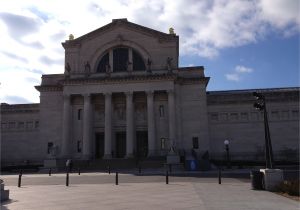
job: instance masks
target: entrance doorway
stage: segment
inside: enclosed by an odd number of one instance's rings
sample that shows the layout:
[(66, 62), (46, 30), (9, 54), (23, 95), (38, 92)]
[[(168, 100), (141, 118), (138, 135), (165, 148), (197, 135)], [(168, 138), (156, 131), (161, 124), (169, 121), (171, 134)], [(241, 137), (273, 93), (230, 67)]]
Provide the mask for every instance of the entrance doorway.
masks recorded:
[(148, 153), (148, 132), (146, 131), (137, 131), (136, 134), (136, 146), (137, 150), (136, 148), (137, 154), (136, 152), (137, 158), (142, 158), (147, 157)]
[(116, 158), (124, 158), (126, 154), (126, 132), (116, 132)]
[(104, 133), (96, 133), (95, 136), (96, 134), (95, 139), (95, 158), (98, 159), (102, 158), (104, 155)]

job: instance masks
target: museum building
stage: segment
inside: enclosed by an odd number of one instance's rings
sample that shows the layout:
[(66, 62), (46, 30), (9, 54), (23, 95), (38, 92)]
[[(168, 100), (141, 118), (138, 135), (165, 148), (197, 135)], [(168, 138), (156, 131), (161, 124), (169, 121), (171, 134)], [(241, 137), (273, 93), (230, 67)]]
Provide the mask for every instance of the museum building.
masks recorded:
[(125, 19), (114, 19), (112, 22), (96, 30), (75, 39), (72, 34), (62, 45), (65, 50), (65, 70), (63, 74), (42, 75), (42, 83), (35, 88), (40, 92), (40, 104), (1, 104), (1, 164), (16, 164), (25, 160), (38, 163), (50, 158), (64, 159), (69, 158), (83, 160), (144, 157), (165, 157), (171, 149), (180, 156), (193, 154), (200, 158), (205, 154), (209, 159), (218, 160), (224, 158), (224, 140), (229, 140), (231, 159), (242, 160), (262, 160), (264, 156), (264, 125), (262, 112), (254, 109), (253, 104), (255, 100), (252, 95), (254, 90), (265, 95), (267, 103), (269, 122), (275, 160), (297, 161), (299, 152), (299, 87), (283, 88), (223, 91), (206, 91), (209, 79), (204, 73), (204, 66), (178, 67), (179, 49), (179, 37), (171, 28), (168, 34), (129, 22)]

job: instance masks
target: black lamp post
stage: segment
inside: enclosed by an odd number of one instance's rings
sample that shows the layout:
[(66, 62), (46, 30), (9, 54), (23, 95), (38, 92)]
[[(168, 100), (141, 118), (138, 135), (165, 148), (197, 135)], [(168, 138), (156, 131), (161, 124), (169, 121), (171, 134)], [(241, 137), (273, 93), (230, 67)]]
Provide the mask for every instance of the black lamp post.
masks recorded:
[(227, 168), (230, 169), (231, 167), (230, 161), (229, 150), (229, 140), (225, 140), (224, 142), (226, 153)]
[(266, 168), (272, 169), (274, 167), (273, 160), (272, 144), (271, 141), (269, 128), (268, 121), (268, 117), (265, 98), (261, 93), (253, 92), (253, 96), (256, 98), (257, 102), (254, 103), (254, 107), (258, 110), (263, 111), (264, 115), (264, 122), (265, 140), (265, 154)]

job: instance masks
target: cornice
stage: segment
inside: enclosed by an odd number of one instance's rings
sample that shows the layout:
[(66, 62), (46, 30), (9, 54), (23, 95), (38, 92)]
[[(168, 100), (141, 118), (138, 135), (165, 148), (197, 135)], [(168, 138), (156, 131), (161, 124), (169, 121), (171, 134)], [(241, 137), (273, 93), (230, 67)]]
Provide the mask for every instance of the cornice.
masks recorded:
[(61, 91), (63, 90), (62, 86), (58, 85), (42, 85), (40, 86), (35, 86), (36, 90), (38, 90), (40, 92), (47, 92), (52, 91), (50, 92), (54, 91), (53, 92), (57, 91)]
[(189, 78), (179, 77), (176, 82), (182, 85), (197, 84), (203, 83), (204, 81), (205, 85), (206, 87), (210, 79), (210, 77), (205, 77)]
[(11, 113), (9, 114), (18, 113), (39, 113), (39, 109), (35, 110), (22, 110), (14, 109), (11, 109), (7, 110), (1, 110), (1, 114), (7, 114)]
[(93, 78), (73, 79), (67, 79), (63, 81), (62, 80), (62, 85), (70, 85), (89, 84), (116, 84), (121, 83), (119, 84), (126, 83), (137, 83), (141, 82), (141, 83), (145, 82), (164, 81), (173, 81), (177, 79), (177, 75), (175, 74), (152, 74), (154, 75), (149, 75), (131, 76), (113, 77)]
[[(207, 104), (210, 105), (233, 104), (246, 104), (253, 103), (256, 101), (253, 96), (252, 94), (254, 90), (242, 90), (238, 91), (219, 91), (207, 92)], [(299, 89), (295, 88), (296, 89), (290, 89), (292, 88), (286, 89), (279, 88), (277, 89), (255, 89), (255, 91), (264, 93), (267, 103), (272, 102), (295, 102), (299, 103)]]

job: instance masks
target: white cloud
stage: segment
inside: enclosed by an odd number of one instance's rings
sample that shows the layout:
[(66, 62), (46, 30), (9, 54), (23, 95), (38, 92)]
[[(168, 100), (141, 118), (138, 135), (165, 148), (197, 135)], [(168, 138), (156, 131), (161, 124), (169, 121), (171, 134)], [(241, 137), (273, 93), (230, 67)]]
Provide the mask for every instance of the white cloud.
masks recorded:
[(254, 71), (252, 70), (254, 69), (243, 66), (238, 65), (238, 66), (235, 67), (235, 71), (239, 73), (250, 73)]
[(225, 74), (226, 79), (230, 81), (233, 81), (238, 82), (242, 80), (243, 76), (243, 75), (248, 74), (253, 72), (253, 69), (251, 68), (240, 65), (237, 65), (234, 69), (234, 73)]
[[(63, 72), (63, 65), (64, 53), (61, 43), (71, 33), (78, 37), (109, 23), (115, 18), (128, 18), (129, 21), (165, 32), (171, 27), (175, 28), (175, 33), (180, 36), (180, 53), (185, 55), (192, 54), (207, 58), (216, 58), (222, 49), (241, 46), (246, 44), (258, 42), (271, 32), (278, 32), (285, 36), (290, 36), (299, 32), (299, 0), (257, 0), (253, 1), (237, 0), (232, 1), (224, 0), (213, 1), (209, 0), (163, 0), (159, 1), (155, 0), (80, 0), (76, 1), (70, 0), (63, 1), (59, 0), (44, 1), (28, 0), (12, 0), (1, 2), (0, 13), (0, 36), (1, 41), (0, 50), (0, 70), (7, 69), (14, 71), (15, 67), (31, 69), (38, 69), (49, 74)], [(1, 84), (0, 100), (2, 100), (9, 88)], [(1, 82), (10, 80), (13, 75), (1, 73)], [(14, 84), (16, 92), (22, 92), (24, 83)], [(25, 98), (31, 98), (31, 93), (22, 93)], [(240, 72), (235, 72), (238, 76), (230, 76), (236, 82)], [(38, 103), (38, 96), (33, 100)], [(238, 71), (250, 71), (244, 69)], [(25, 83), (32, 86), (32, 83)]]
[(239, 75), (235, 73), (231, 74), (225, 74), (226, 79), (230, 81), (234, 81), (237, 82), (241, 80), (239, 79), (241, 79)]

